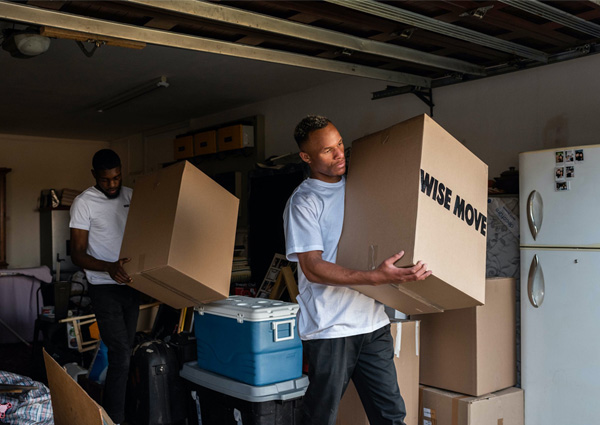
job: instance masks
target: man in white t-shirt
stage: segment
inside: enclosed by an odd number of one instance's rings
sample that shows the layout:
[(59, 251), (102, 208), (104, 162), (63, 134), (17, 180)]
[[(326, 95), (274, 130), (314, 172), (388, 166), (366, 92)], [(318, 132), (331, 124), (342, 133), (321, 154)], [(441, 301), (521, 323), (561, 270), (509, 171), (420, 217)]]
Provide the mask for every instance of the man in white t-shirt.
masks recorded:
[(305, 395), (302, 421), (303, 425), (335, 425), (339, 403), (351, 378), (354, 382), (371, 425), (402, 424), (406, 414), (403, 400), (399, 391), (393, 359), (393, 342), (383, 305), (346, 286), (355, 285), (375, 285), (422, 280), (432, 274), (421, 261), (411, 268), (398, 268), (393, 264), (403, 256), (401, 252), (384, 261), (377, 269), (368, 271), (352, 270), (335, 264), (344, 215), (345, 177), (346, 166), (343, 141), (337, 129), (327, 118), (313, 115), (305, 118), (295, 127), (294, 136), (300, 149), (300, 158), (310, 166), (310, 177), (298, 186), (289, 199), (284, 212), (284, 223), (287, 259), (299, 262), (298, 328), (308, 365), (309, 386)]
[(121, 162), (119, 156), (111, 149), (102, 149), (95, 154), (92, 161), (92, 173), (97, 184), (87, 189), (76, 197), (71, 207), (71, 255), (73, 263), (83, 268), (89, 283), (89, 293), (102, 340), (108, 349), (108, 364), (102, 405), (115, 423), (124, 422), (126, 388), (131, 354), (136, 329), (139, 310), (139, 293), (127, 284), (132, 280), (122, 266), (130, 259), (119, 259), (119, 255), (133, 189), (122, 187)]

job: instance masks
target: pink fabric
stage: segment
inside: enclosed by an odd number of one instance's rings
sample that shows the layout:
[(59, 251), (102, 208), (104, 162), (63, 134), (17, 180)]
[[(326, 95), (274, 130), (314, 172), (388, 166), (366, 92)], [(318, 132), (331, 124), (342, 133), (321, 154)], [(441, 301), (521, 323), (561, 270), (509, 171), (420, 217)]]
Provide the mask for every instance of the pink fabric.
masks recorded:
[[(12, 269), (0, 270), (0, 318), (14, 331), (27, 341), (33, 341), (34, 324), (37, 317), (36, 295), (41, 281), (48, 282), (52, 280), (50, 271), (48, 267), (44, 266), (40, 267), (27, 269)], [(0, 323), (0, 343), (14, 343), (21, 341)], [(43, 304), (41, 294), (39, 294), (40, 308)]]

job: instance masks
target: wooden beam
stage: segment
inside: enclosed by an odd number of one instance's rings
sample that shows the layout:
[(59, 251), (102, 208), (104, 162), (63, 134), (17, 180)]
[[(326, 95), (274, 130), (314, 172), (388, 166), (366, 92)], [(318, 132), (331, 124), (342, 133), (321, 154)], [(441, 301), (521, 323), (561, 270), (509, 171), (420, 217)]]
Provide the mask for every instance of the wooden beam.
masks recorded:
[(51, 27), (40, 27), (40, 35), (48, 37), (86, 42), (101, 42), (106, 45), (137, 49), (141, 49), (145, 47), (146, 43), (121, 39), (100, 35)]
[(320, 58), (221, 41), (201, 37), (163, 31), (149, 28), (106, 21), (42, 9), (11, 2), (0, 1), (0, 19), (4, 19), (43, 26), (47, 26), (146, 43), (225, 55), (288, 65), (348, 75), (385, 81), (403, 85), (410, 85), (422, 87), (430, 87), (432, 79), (405, 73), (388, 71), (360, 65), (322, 59)]

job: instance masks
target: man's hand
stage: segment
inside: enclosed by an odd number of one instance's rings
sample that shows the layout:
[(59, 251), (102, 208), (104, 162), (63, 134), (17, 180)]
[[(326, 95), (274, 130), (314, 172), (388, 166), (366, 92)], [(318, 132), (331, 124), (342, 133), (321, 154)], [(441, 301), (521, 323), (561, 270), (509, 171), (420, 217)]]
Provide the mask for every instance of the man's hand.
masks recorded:
[(117, 261), (109, 264), (108, 272), (112, 279), (121, 284), (125, 283), (129, 283), (133, 280), (127, 273), (123, 268), (123, 264), (130, 262), (130, 258), (122, 258)]
[(374, 272), (378, 275), (375, 285), (394, 283), (401, 283), (415, 281), (420, 281), (425, 279), (432, 274), (432, 270), (427, 270), (427, 265), (421, 261), (418, 261), (413, 267), (396, 267), (394, 264), (405, 255), (403, 250), (382, 262), (378, 268)]

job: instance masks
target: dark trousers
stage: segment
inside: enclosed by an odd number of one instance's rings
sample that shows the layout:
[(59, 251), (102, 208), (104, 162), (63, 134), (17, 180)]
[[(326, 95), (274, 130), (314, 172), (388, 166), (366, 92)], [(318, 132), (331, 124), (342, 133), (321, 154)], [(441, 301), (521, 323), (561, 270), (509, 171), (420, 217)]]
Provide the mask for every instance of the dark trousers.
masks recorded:
[(108, 365), (103, 396), (103, 406), (110, 417), (116, 424), (124, 421), (126, 389), (130, 362), (139, 312), (139, 293), (127, 285), (90, 285), (89, 292), (92, 303), (93, 311), (97, 320), (101, 339), (107, 347)]
[(309, 385), (303, 401), (302, 425), (335, 425), (340, 401), (351, 378), (354, 383), (371, 425), (403, 425), (406, 414), (405, 405), (399, 390), (393, 356), (393, 341), (390, 330), (390, 324), (371, 333), (341, 338), (303, 341), (303, 349), (308, 361), (308, 369)]

